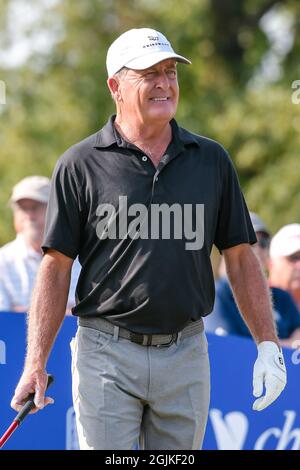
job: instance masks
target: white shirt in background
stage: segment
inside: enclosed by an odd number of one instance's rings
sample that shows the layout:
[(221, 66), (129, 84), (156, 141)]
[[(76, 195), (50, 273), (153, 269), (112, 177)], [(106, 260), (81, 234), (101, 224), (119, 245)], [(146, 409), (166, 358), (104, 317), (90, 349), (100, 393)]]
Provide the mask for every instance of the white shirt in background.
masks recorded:
[[(22, 234), (18, 234), (15, 240), (4, 245), (0, 250), (0, 311), (5, 311), (26, 312), (28, 309), (38, 269), (42, 259), (43, 255), (37, 252), (27, 245)], [(73, 263), (67, 309), (67, 313), (70, 313), (70, 309), (75, 305), (75, 291), (81, 267), (77, 258)]]

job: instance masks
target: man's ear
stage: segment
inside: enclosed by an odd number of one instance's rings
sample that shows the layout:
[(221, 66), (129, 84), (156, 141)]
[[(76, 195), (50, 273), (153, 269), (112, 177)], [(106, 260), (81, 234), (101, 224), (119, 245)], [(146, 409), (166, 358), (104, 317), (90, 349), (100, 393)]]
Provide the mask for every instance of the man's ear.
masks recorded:
[(115, 101), (120, 101), (121, 97), (120, 91), (120, 87), (119, 83), (117, 79), (113, 77), (111, 77), (107, 79), (107, 84), (110, 91)]

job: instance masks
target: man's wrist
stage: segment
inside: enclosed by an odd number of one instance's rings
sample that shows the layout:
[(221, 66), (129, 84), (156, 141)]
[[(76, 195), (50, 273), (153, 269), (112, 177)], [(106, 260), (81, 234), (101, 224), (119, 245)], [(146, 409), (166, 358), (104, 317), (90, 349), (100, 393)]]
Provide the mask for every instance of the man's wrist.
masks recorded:
[(30, 371), (30, 372), (34, 371), (38, 371), (45, 370), (46, 366), (46, 359), (42, 358), (33, 357), (27, 356), (26, 361), (25, 359), (24, 371)]
[(266, 352), (271, 354), (272, 353), (274, 354), (280, 352), (281, 354), (282, 350), (279, 343), (277, 341), (267, 340), (265, 341), (263, 341), (257, 344), (257, 348), (259, 353)]

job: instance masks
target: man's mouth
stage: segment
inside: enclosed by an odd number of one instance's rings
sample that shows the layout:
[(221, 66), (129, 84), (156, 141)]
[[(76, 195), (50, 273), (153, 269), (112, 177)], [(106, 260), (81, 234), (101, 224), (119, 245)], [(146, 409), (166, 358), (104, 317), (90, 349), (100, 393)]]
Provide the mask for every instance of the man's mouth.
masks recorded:
[(159, 98), (153, 97), (155, 98), (150, 98), (151, 101), (160, 102), (169, 100), (169, 97), (163, 97)]

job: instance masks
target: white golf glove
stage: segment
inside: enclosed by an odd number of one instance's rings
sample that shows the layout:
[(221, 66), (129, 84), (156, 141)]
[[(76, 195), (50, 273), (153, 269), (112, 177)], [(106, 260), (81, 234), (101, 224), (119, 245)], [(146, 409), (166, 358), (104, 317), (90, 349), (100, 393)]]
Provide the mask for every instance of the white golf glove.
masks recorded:
[[(260, 411), (270, 405), (282, 392), (287, 382), (286, 370), (282, 352), (275, 342), (269, 341), (263, 341), (258, 346), (258, 356), (254, 365), (253, 376), (253, 395), (258, 398), (253, 404), (253, 410)], [(265, 396), (261, 396), (264, 390), (264, 384), (266, 391)]]

